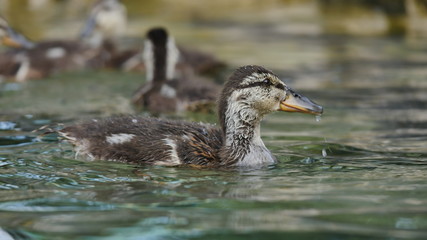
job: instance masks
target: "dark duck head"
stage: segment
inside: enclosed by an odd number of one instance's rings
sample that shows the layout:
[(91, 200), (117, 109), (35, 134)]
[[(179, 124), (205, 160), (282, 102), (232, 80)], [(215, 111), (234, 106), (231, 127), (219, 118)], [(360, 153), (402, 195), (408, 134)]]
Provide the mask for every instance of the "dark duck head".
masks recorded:
[(323, 112), (322, 107), (291, 90), (272, 72), (260, 66), (245, 66), (236, 70), (225, 85), (219, 99), (219, 118), (221, 129), (210, 125), (177, 121), (171, 121), (152, 118), (118, 117), (94, 121), (73, 126), (61, 130), (60, 134), (76, 145), (76, 151), (78, 155), (83, 155), (92, 159), (114, 160), (141, 164), (146, 163), (173, 166), (185, 164), (202, 165), (215, 167), (226, 166), (255, 167), (275, 163), (275, 158), (265, 146), (260, 135), (260, 122), (266, 114), (276, 111), (285, 111), (318, 114)]

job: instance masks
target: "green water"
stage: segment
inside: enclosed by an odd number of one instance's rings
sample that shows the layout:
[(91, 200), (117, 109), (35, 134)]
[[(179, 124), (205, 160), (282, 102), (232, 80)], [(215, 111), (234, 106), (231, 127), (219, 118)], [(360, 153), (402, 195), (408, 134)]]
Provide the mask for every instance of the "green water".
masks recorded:
[[(89, 162), (74, 160), (70, 145), (46, 138), (41, 143), (32, 131), (47, 124), (63, 123), (68, 124), (84, 119), (135, 112), (127, 100), (144, 79), (139, 73), (124, 73), (108, 71), (68, 73), (37, 81), (20, 84), (4, 81), (0, 85), (0, 240), (7, 233), (18, 239), (306, 239), (427, 239), (427, 84), (426, 80), (427, 46), (410, 39), (391, 37), (351, 37), (317, 34), (291, 34), (281, 28), (282, 23), (261, 25), (239, 22), (226, 25), (216, 23), (184, 24), (178, 22), (172, 30), (180, 37), (177, 41), (215, 52), (219, 57), (228, 61), (231, 69), (242, 64), (260, 64), (273, 69), (293, 88), (324, 106), (325, 113), (318, 123), (313, 116), (279, 113), (267, 117), (262, 126), (262, 135), (267, 146), (279, 160), (278, 165), (253, 171), (237, 171), (201, 170), (183, 167), (139, 166), (99, 161)], [(216, 122), (213, 116), (187, 115), (180, 118)]]

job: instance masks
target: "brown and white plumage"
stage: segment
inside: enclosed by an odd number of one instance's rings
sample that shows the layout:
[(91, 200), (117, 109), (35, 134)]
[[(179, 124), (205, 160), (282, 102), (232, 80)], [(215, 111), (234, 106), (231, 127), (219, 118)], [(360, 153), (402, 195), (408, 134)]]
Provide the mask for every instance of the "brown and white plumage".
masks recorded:
[(119, 161), (140, 164), (149, 164), (173, 166), (188, 164), (192, 164), (215, 167), (228, 166), (253, 167), (276, 163), (275, 158), (265, 146), (260, 135), (260, 122), (266, 114), (279, 110), (284, 111), (319, 114), (323, 111), (322, 107), (289, 89), (279, 78), (270, 71), (258, 66), (245, 66), (236, 70), (225, 84), (219, 99), (219, 107), (218, 111), (220, 127), (206, 124), (137, 117), (116, 117), (91, 121), (64, 128), (60, 133), (63, 137), (75, 145), (77, 155), (84, 158)]
[(173, 37), (169, 36), (165, 29), (161, 28), (154, 28), (148, 31), (145, 43), (143, 56), (146, 70), (146, 81), (134, 95), (132, 101), (135, 105), (140, 106), (153, 113), (168, 112), (176, 112), (185, 111), (198, 104), (204, 104), (215, 101), (219, 93), (220, 87), (214, 83), (195, 74), (191, 67), (179, 63), (180, 56), (180, 52), (176, 45)]
[(115, 46), (112, 39), (122, 31), (126, 22), (126, 10), (119, 0), (100, 0), (94, 6), (89, 16), (86, 24), (80, 36), (80, 40), (48, 40), (36, 42), (31, 41), (23, 35), (14, 30), (5, 19), (0, 18), (0, 40), (2, 44), (13, 48), (4, 53), (0, 54), (0, 74), (5, 77), (12, 78), (18, 81), (47, 77), (54, 73), (79, 70), (91, 68), (99, 68), (107, 66), (113, 57)]
[(96, 61), (104, 59), (100, 53), (100, 48), (92, 48), (80, 41), (70, 40), (50, 40), (34, 42), (14, 30), (9, 25), (6, 20), (0, 18), (0, 37), (3, 44), (13, 48), (1, 54), (0, 58), (5, 59), (0, 66), (2, 75), (9, 78), (13, 78), (18, 81), (24, 81), (30, 79), (42, 78), (58, 72), (78, 70), (99, 66), (103, 66)]

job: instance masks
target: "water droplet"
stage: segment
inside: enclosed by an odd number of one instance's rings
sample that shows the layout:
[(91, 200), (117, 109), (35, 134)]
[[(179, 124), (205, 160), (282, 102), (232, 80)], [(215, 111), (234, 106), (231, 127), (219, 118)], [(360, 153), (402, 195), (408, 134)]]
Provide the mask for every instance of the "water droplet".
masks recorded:
[(316, 122), (320, 122), (321, 120), (321, 115), (316, 115), (315, 118)]
[(326, 149), (322, 149), (322, 155), (323, 157), (327, 157), (327, 154)]

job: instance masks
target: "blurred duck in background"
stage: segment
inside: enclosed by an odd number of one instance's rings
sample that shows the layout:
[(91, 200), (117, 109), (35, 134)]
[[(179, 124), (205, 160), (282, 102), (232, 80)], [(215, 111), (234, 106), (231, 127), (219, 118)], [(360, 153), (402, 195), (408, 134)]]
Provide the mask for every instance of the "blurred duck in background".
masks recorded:
[(216, 99), (219, 93), (220, 87), (213, 82), (198, 76), (193, 67), (180, 60), (182, 54), (176, 45), (173, 37), (168, 35), (167, 31), (163, 28), (153, 28), (147, 32), (146, 39), (144, 45), (143, 59), (145, 64), (146, 72), (146, 81), (134, 95), (131, 101), (136, 105), (154, 114), (180, 112), (186, 111), (209, 112), (212, 110)]
[[(98, 47), (102, 46), (102, 48), (108, 56), (109, 60), (105, 62), (107, 68), (117, 69), (125, 71), (138, 71), (145, 70), (144, 61), (141, 56), (142, 49), (128, 49), (119, 51), (115, 40), (123, 33), (127, 25), (127, 14), (126, 7), (122, 4), (120, 0), (98, 0), (93, 6), (90, 12), (87, 22), (80, 35), (80, 39), (93, 47)], [(177, 46), (181, 54), (179, 61), (191, 66), (196, 73), (206, 75), (214, 75), (225, 69), (226, 64), (210, 54), (200, 51), (180, 46)]]
[[(108, 61), (112, 58), (114, 45), (111, 39), (119, 34), (119, 29), (123, 29), (126, 24), (126, 11), (122, 4), (116, 0), (101, 0), (96, 3), (91, 11), (87, 22), (80, 35), (80, 40), (49, 40), (37, 42), (33, 42), (13, 29), (5, 19), (0, 18), (0, 36), (2, 44), (13, 48), (1, 54), (0, 55), (0, 75), (6, 78), (11, 78), (17, 81), (25, 81), (29, 79), (35, 79), (44, 78), (59, 72), (72, 71), (95, 68), (96, 69), (104, 67)], [(119, 15), (121, 17), (113, 17)]]
[(0, 74), (4, 77), (13, 79), (17, 81), (25, 81), (31, 79), (35, 79), (44, 78), (59, 72), (79, 70), (90, 67), (96, 62), (95, 59), (99, 58), (99, 50), (91, 48), (78, 41), (66, 40), (53, 40), (36, 42), (32, 42), (22, 35), (13, 30), (9, 25), (6, 20), (1, 19), (0, 35), (3, 39), (1, 43), (14, 48), (0, 54)]
[(81, 32), (80, 31), (79, 39), (94, 49), (99, 49), (99, 54), (96, 60), (105, 68), (128, 71), (138, 70), (139, 71), (144, 69), (143, 63), (139, 56), (141, 49), (133, 49), (119, 50), (118, 45), (118, 38), (123, 35), (127, 26), (127, 10), (120, 0), (99, 0), (94, 3), (91, 9), (85, 25)]
[(104, 41), (110, 41), (114, 42), (117, 37), (121, 36), (126, 28), (127, 24), (127, 11), (125, 7), (120, 0), (99, 0), (94, 4), (89, 13), (86, 23), (79, 36), (81, 40), (94, 48), (101, 46)]
[[(146, 61), (142, 58), (141, 49), (134, 49), (118, 50), (117, 38), (123, 34), (127, 24), (127, 10), (120, 0), (98, 0), (91, 8), (86, 22), (79, 35), (78, 40), (50, 40), (33, 42), (13, 29), (5, 19), (0, 18), (0, 36), (2, 44), (13, 48), (8, 51), (0, 54), (0, 76), (18, 81), (25, 81), (29, 79), (35, 79), (44, 78), (56, 73), (67, 71), (75, 71), (85, 69), (96, 69), (107, 68), (126, 71), (144, 71)], [(195, 74), (213, 76), (220, 80), (227, 65), (210, 54), (192, 49), (178, 46), (180, 52), (178, 61), (180, 65), (190, 66)]]
[(8, 23), (5, 19), (1, 18), (0, 23), (0, 34), (3, 44), (13, 48), (0, 55), (0, 74), (4, 77), (13, 78), (17, 81), (24, 81), (30, 79), (34, 79), (46, 77), (56, 72), (60, 72), (66, 70), (72, 70), (84, 68), (86, 65), (86, 59), (96, 53), (76, 41), (55, 40), (49, 41), (33, 42), (21, 34), (15, 31)]

